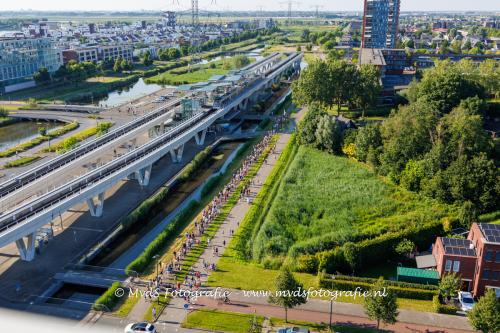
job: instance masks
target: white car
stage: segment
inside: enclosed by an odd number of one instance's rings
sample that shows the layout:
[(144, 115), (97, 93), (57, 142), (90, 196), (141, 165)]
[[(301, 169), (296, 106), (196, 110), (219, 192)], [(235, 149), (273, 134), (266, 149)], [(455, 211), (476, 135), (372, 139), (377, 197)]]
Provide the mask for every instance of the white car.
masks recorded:
[(142, 332), (153, 333), (157, 333), (155, 326), (147, 322), (140, 322), (138, 323), (134, 323), (130, 324), (125, 328), (124, 333), (137, 333)]
[(461, 310), (466, 312), (472, 310), (473, 306), (474, 308), (475, 303), (471, 293), (469, 292), (459, 292), (458, 297), (459, 303), (460, 301)]

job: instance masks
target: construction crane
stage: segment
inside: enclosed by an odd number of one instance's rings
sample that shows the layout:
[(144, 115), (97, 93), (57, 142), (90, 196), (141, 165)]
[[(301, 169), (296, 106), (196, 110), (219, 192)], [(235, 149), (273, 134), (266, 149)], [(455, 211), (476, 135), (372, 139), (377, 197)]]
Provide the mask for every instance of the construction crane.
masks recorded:
[(288, 7), (288, 15), (287, 13), (288, 18), (288, 22), (289, 24), (291, 23), (292, 13), (292, 9), (293, 5), (300, 5), (300, 2), (291, 0), (289, 0), (285, 2), (280, 2), (281, 5), (287, 5)]

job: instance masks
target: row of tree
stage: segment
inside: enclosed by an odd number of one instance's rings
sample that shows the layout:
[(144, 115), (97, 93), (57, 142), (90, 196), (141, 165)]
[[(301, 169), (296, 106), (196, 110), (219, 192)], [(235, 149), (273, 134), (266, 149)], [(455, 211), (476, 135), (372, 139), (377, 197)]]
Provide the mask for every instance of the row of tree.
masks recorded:
[(364, 111), (376, 105), (379, 96), (382, 88), (380, 82), (380, 71), (374, 65), (366, 65), (358, 66), (346, 61), (329, 57), (327, 61), (321, 60), (316, 60), (310, 63), (308, 67), (303, 71), (299, 79), (293, 83), (294, 98), (294, 102), (299, 105), (311, 105), (315, 104), (323, 108), (329, 108), (336, 105), (338, 114), (343, 106), (358, 108)]
[(247, 30), (235, 35), (234, 36), (211, 40), (205, 42), (198, 46), (190, 45), (184, 45), (179, 48), (174, 48), (160, 49), (158, 52), (158, 58), (163, 61), (169, 61), (178, 59), (181, 57), (190, 55), (190, 54), (207, 51), (214, 50), (218, 48), (222, 48), (226, 45), (256, 38), (258, 39), (272, 34), (279, 31), (278, 27), (273, 29)]
[(52, 82), (68, 81), (73, 82), (80, 82), (92, 77), (102, 74), (106, 71), (110, 71), (111, 70), (115, 72), (129, 71), (133, 69), (133, 65), (132, 61), (119, 57), (115, 60), (107, 59), (98, 63), (90, 62), (78, 62), (74, 60), (70, 60), (67, 64), (60, 67), (55, 73), (51, 74), (45, 67), (41, 67), (38, 71), (34, 73), (33, 78), (37, 84), (41, 85), (48, 84)]

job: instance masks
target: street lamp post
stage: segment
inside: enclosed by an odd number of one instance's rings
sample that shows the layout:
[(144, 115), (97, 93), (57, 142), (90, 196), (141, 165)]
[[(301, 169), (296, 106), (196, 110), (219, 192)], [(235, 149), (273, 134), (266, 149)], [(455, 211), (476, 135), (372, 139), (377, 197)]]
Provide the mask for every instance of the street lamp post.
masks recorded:
[[(330, 308), (329, 323), (329, 327), (332, 332), (332, 322), (333, 306), (333, 298), (330, 298)], [(333, 292), (333, 280), (335, 277), (336, 276), (332, 275), (332, 281), (331, 285), (332, 285), (331, 289)]]
[[(159, 262), (157, 261), (160, 257), (159, 255), (155, 255), (154, 257), (153, 255), (153, 258), (156, 262), (156, 281), (158, 281), (159, 272), (158, 271)], [(159, 298), (160, 298), (158, 294), (157, 300), (157, 304), (159, 304)]]

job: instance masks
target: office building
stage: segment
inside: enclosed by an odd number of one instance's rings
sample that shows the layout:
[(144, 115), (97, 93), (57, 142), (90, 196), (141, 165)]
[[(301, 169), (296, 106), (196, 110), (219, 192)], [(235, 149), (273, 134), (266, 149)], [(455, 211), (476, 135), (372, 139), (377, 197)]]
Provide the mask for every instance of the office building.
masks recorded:
[(383, 49), (385, 48), (394, 49), (396, 46), (398, 31), (400, 8), (400, 0), (364, 0), (364, 10), (362, 34), (362, 48), (372, 48)]

